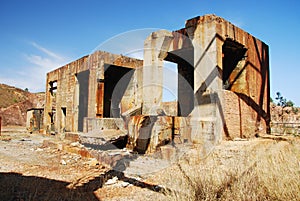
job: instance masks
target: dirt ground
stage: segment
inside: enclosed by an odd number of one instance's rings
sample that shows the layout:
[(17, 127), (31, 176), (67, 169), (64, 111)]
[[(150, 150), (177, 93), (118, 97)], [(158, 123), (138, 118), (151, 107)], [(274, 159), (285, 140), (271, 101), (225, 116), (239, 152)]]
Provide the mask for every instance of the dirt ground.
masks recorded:
[[(13, 200), (124, 200), (127, 196), (129, 200), (141, 200), (141, 191), (150, 199), (159, 189), (155, 189), (157, 185), (153, 185), (148, 183), (144, 183), (141, 178), (137, 176), (128, 178), (122, 173), (112, 170), (107, 165), (101, 164), (93, 158), (82, 157), (80, 154), (70, 152), (54, 146), (47, 146), (50, 142), (54, 142), (63, 146), (73, 144), (69, 141), (57, 139), (56, 137), (39, 134), (30, 134), (22, 127), (4, 127), (0, 139), (0, 201)], [(79, 143), (73, 143), (76, 147)]]
[[(269, 163), (265, 164), (265, 160), (274, 163), (273, 158), (286, 166), (278, 168), (278, 170), (285, 169), (288, 181), (295, 179), (296, 184), (291, 183), (293, 191), (282, 194), (274, 194), (270, 186), (262, 191), (269, 193), (264, 198), (279, 200), (283, 197), (290, 198), (288, 196), (299, 197), (300, 163), (300, 144), (298, 138), (290, 137), (270, 137), (248, 140), (228, 141), (216, 146), (212, 151), (204, 157), (200, 147), (194, 146), (189, 147), (175, 163), (166, 164), (162, 161), (154, 158), (140, 157), (131, 163), (130, 167), (121, 173), (94, 159), (85, 157), (62, 148), (66, 143), (70, 146), (81, 146), (80, 144), (58, 139), (52, 136), (45, 136), (41, 134), (29, 134), (23, 127), (5, 127), (0, 138), (0, 200), (7, 201), (36, 200), (133, 200), (229, 200), (233, 189), (238, 188), (245, 174), (252, 172), (259, 177), (261, 182), (275, 179), (264, 176), (271, 174)], [(239, 199), (239, 194), (235, 194), (236, 200), (258, 200), (262, 197), (254, 197), (250, 191), (251, 197), (245, 197), (245, 191), (238, 189), (244, 196)], [(262, 175), (257, 175), (255, 170), (259, 168), (259, 172), (264, 172), (264, 165), (268, 171)], [(62, 146), (48, 146), (46, 142), (54, 142)], [(151, 171), (147, 168), (158, 166), (156, 171)], [(280, 154), (290, 153), (286, 159)], [(275, 177), (282, 172), (274, 172)], [(147, 174), (142, 171), (149, 170)], [(264, 182), (258, 185), (265, 185)]]

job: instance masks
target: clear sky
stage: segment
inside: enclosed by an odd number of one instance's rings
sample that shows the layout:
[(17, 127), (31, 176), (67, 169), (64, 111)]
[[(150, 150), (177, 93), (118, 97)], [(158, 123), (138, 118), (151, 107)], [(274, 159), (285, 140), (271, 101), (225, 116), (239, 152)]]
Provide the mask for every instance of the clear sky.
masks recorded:
[(137, 29), (154, 28), (176, 30), (184, 27), (185, 20), (207, 14), (216, 14), (226, 19), (268, 44), (270, 49), (271, 91), (271, 97), (275, 97), (275, 92), (280, 91), (283, 96), (300, 106), (300, 95), (299, 91), (300, 81), (300, 66), (298, 62), (300, 55), (300, 25), (300, 0), (266, 0), (256, 1), (250, 0), (246, 1), (234, 0), (183, 0), (179, 1), (159, 0), (144, 1), (130, 0), (117, 0), (113, 1), (93, 0), (0, 0), (0, 82), (12, 85), (35, 92), (45, 90), (45, 78), (47, 72), (90, 53), (102, 43), (119, 34)]

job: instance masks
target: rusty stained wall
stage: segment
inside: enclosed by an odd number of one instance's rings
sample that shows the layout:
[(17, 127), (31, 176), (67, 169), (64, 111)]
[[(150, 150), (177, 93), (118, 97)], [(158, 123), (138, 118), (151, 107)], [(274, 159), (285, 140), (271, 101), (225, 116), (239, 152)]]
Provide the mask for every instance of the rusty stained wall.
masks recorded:
[(253, 36), (230, 23), (224, 20), (219, 20), (216, 24), (216, 31), (218, 35), (217, 40), (218, 47), (217, 51), (218, 61), (218, 66), (221, 66), (224, 71), (221, 60), (222, 62), (222, 46), (225, 40), (229, 38), (243, 45), (247, 50), (244, 58), (230, 75), (229, 80), (231, 86), (230, 90), (224, 90), (223, 97), (223, 109), (225, 121), (224, 122), (224, 133), (225, 137), (233, 138), (234, 137), (252, 137), (258, 133), (268, 133), (270, 130), (270, 101), (269, 66), (269, 50), (268, 45)]
[[(44, 128), (45, 132), (50, 132), (52, 127), (53, 132), (59, 132), (70, 131), (74, 132), (78, 131), (80, 121), (84, 120), (83, 118), (79, 119), (79, 109), (80, 95), (84, 95), (82, 102), (86, 108), (86, 116), (89, 120), (96, 118), (96, 114), (99, 113), (99, 108), (104, 107), (97, 104), (104, 104), (100, 101), (99, 92), (97, 97), (97, 90), (99, 82), (104, 80), (104, 65), (112, 65), (121, 66), (132, 69), (138, 68), (142, 66), (142, 62), (143, 61), (122, 56), (100, 51), (97, 51), (91, 55), (83, 57), (51, 72), (47, 73), (46, 93), (46, 97), (44, 123)], [(131, 90), (124, 93), (127, 99), (136, 98), (129, 103), (132, 105), (126, 105), (127, 108), (133, 107), (139, 99), (135, 97), (140, 95), (132, 93), (139, 93), (136, 91)], [(134, 74), (135, 79), (134, 81), (135, 87), (138, 87), (141, 77), (139, 71), (135, 71)], [(52, 81), (57, 83), (57, 88), (56, 92), (53, 96), (50, 91)], [(50, 115), (52, 111), (55, 111), (54, 125), (51, 125)], [(88, 86), (80, 86), (80, 80), (78, 80), (80, 76), (86, 78), (82, 84)], [(83, 122), (80, 129), (83, 129)], [(130, 86), (133, 85), (131, 81)], [(80, 92), (81, 89), (84, 92)]]
[[(196, 101), (192, 116), (196, 117), (200, 117), (200, 121), (210, 121), (215, 122), (215, 137), (221, 140), (222, 138), (247, 137), (253, 137), (256, 133), (260, 132), (264, 133), (269, 132), (270, 110), (269, 103), (270, 92), (269, 77), (269, 50), (267, 45), (253, 36), (220, 17), (213, 15), (206, 15), (201, 17), (197, 17), (190, 20), (186, 21), (186, 27), (189, 38), (193, 41), (194, 49), (194, 64), (195, 68), (194, 77), (194, 89)], [(242, 58), (233, 69), (229, 76), (230, 88), (226, 91), (223, 81), (224, 72), (228, 71), (228, 66), (225, 65), (223, 47), (226, 41), (232, 41), (247, 50)], [(218, 137), (219, 132), (224, 134)]]
[[(216, 129), (217, 133), (222, 132), (224, 138), (245, 137), (253, 137), (256, 133), (260, 132), (264, 133), (269, 132), (270, 110), (269, 104), (270, 100), (269, 69), (269, 57), (268, 46), (258, 39), (227, 21), (214, 15), (205, 15), (207, 16), (198, 17), (187, 21), (186, 28), (194, 28), (193, 39), (194, 43), (196, 61), (195, 65), (196, 71), (195, 77), (196, 97), (198, 101), (200, 114), (204, 112), (205, 116), (210, 116), (214, 109), (209, 109), (208, 105), (215, 107)], [(227, 91), (222, 80), (224, 74), (222, 72), (228, 70), (224, 63), (224, 58), (223, 46), (226, 41), (232, 41), (242, 46), (246, 49), (245, 55), (234, 68), (229, 77), (230, 87)], [(209, 94), (213, 104), (201, 104), (201, 95)], [(205, 79), (204, 84), (196, 77), (201, 74)]]
[[(168, 55), (175, 55), (181, 57), (192, 48), (192, 59), (187, 56), (183, 56), (184, 59), (193, 64), (194, 69), (192, 86), (195, 100), (193, 107), (189, 114), (185, 114), (188, 118), (191, 130), (190, 139), (194, 142), (199, 142), (203, 141), (203, 136), (206, 135), (211, 131), (213, 136), (206, 136), (218, 142), (224, 138), (230, 139), (236, 137), (252, 137), (258, 132), (268, 132), (270, 115), (269, 106), (269, 77), (268, 46), (264, 43), (220, 17), (213, 15), (206, 15), (201, 17), (197, 17), (186, 21), (185, 28), (174, 32), (160, 31), (151, 34), (145, 41), (144, 66), (144, 75), (147, 75), (148, 80), (144, 79), (144, 86), (151, 85), (161, 85), (162, 73), (161, 67), (163, 59), (172, 61)], [(231, 85), (230, 89), (225, 90), (223, 80), (223, 71), (229, 71), (223, 62), (224, 53), (222, 47), (227, 40), (239, 44), (246, 49), (246, 53), (239, 65), (230, 72), (229, 80)], [(143, 98), (144, 102), (143, 107), (143, 115), (155, 115), (155, 110), (150, 110), (154, 107), (162, 107), (162, 89), (156, 87), (152, 88), (144, 89)], [(184, 65), (181, 71), (189, 72), (186, 74), (191, 74)], [(155, 81), (152, 80), (158, 73), (159, 75)], [(148, 96), (155, 91), (155, 96)], [(200, 125), (205, 125), (204, 131)]]

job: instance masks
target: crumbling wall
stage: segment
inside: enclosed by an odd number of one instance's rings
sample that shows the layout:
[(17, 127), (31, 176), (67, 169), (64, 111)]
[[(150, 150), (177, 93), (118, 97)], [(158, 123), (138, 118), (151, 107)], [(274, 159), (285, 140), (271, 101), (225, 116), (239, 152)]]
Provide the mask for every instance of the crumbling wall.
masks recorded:
[[(158, 107), (162, 107), (162, 87), (156, 90), (161, 83), (162, 72), (161, 68), (163, 60), (174, 62), (178, 64), (178, 71), (183, 81), (178, 88), (178, 94), (183, 95), (183, 99), (178, 98), (182, 105), (188, 105), (192, 106), (184, 114), (188, 119), (190, 141), (198, 143), (205, 143), (207, 140), (213, 143), (218, 142), (223, 139), (231, 139), (237, 137), (247, 138), (252, 137), (257, 133), (269, 131), (270, 116), (269, 103), (270, 92), (269, 85), (269, 63), (268, 46), (264, 43), (222, 18), (212, 15), (204, 15), (206, 16), (197, 17), (186, 21), (185, 28), (171, 33), (166, 31), (160, 31), (152, 33), (145, 41), (145, 62), (144, 75), (149, 76), (144, 81), (144, 86), (153, 85), (156, 86), (144, 90), (143, 97), (144, 102), (143, 109), (143, 115), (155, 115)], [(181, 90), (184, 83), (188, 83), (193, 93), (192, 98), (185, 94), (188, 90)], [(188, 72), (189, 67), (193, 67), (193, 73)], [(153, 91), (157, 92), (153, 97)]]
[[(207, 15), (187, 20), (185, 27), (186, 31), (193, 42), (194, 50), (194, 65), (195, 69), (194, 76), (195, 83), (194, 90), (196, 100), (194, 109), (192, 113), (193, 121), (197, 122), (205, 121), (214, 123), (215, 136), (219, 142), (222, 138), (218, 133), (223, 133), (223, 138), (246, 137), (252, 137), (257, 133), (269, 131), (270, 115), (269, 99), (270, 95), (269, 74), (269, 59), (268, 46), (263, 42), (220, 17), (213, 15)], [(228, 56), (224, 50), (224, 44), (229, 42), (235, 44), (239, 51), (232, 51), (233, 57), (236, 61), (232, 63), (233, 66), (226, 65), (224, 57)], [(229, 79), (224, 83), (224, 78), (229, 71)]]
[[(46, 93), (45, 116), (44, 120), (45, 132), (58, 132), (73, 131), (71, 132), (83, 131), (84, 127), (84, 120), (87, 116), (91, 122), (91, 118), (100, 118), (104, 116), (98, 114), (100, 108), (104, 107), (103, 97), (98, 97), (99, 91), (98, 84), (105, 81), (105, 70), (111, 65), (132, 69), (136, 69), (142, 66), (142, 61), (140, 60), (130, 58), (105, 52), (97, 51), (91, 55), (83, 57), (51, 72), (47, 73)], [(139, 94), (136, 89), (135, 91), (132, 90), (124, 96), (130, 96), (136, 100), (129, 103), (133, 105), (129, 105), (123, 106), (128, 109), (137, 105), (138, 105), (141, 98), (137, 98)], [(135, 86), (138, 87), (141, 80), (140, 72), (133, 72), (137, 78), (131, 80), (131, 82), (135, 81)], [(104, 91), (101, 95), (104, 96)], [(132, 94), (137, 93), (135, 96)], [(100, 98), (103, 101), (99, 101)]]
[(27, 113), (26, 128), (27, 130), (32, 133), (33, 132), (42, 132), (43, 130), (43, 125), (44, 109), (42, 108), (32, 108), (28, 110), (27, 109)]
[[(229, 138), (236, 137), (252, 137), (258, 133), (268, 133), (270, 129), (270, 95), (269, 72), (269, 49), (267, 45), (258, 39), (246, 32), (235, 26), (229, 22), (219, 18), (216, 18), (216, 31), (218, 35), (217, 39), (218, 47), (217, 52), (218, 64), (224, 72), (223, 53), (222, 48), (226, 40), (230, 40), (243, 46), (246, 51), (242, 58), (229, 76), (229, 82), (230, 88), (223, 95), (224, 102), (223, 106), (224, 112), (224, 135)], [(238, 118), (233, 118), (234, 115)]]

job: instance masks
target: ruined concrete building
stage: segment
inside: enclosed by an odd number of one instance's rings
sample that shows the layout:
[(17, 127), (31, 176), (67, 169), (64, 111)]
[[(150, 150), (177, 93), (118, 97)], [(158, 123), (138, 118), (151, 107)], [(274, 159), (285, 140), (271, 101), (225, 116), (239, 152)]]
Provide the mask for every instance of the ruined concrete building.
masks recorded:
[[(70, 63), (47, 74), (46, 93), (46, 101), (44, 111), (44, 133), (57, 133), (78, 132), (100, 134), (105, 130), (113, 130), (124, 133), (129, 136), (127, 146), (142, 153), (155, 151), (158, 146), (171, 142), (180, 143), (202, 143), (206, 141), (218, 142), (223, 139), (244, 138), (252, 137), (256, 134), (269, 132), (270, 115), (269, 102), (270, 93), (269, 84), (269, 50), (266, 44), (227, 21), (215, 15), (207, 15), (187, 20), (184, 28), (173, 32), (163, 31), (154, 32), (144, 41), (144, 60), (140, 60), (106, 52), (99, 51)], [(162, 100), (163, 88), (163, 70), (164, 60), (177, 64), (178, 72), (178, 99), (174, 106), (173, 110), (168, 109)]]

